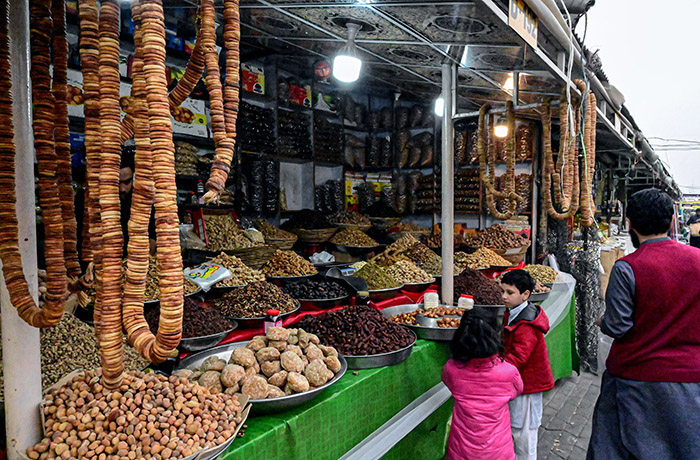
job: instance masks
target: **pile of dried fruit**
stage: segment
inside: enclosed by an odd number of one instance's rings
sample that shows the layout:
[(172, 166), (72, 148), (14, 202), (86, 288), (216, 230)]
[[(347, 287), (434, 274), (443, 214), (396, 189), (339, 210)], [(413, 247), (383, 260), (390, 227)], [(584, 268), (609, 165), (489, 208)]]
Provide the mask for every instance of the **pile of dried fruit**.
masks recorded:
[(415, 263), (406, 260), (402, 260), (397, 262), (386, 270), (387, 273), (396, 280), (401, 283), (425, 283), (432, 282), (436, 279), (427, 273), (416, 265)]
[[(63, 319), (54, 327), (41, 329), (40, 333), (41, 349), (41, 361), (42, 383), (43, 388), (47, 389), (69, 373), (81, 369), (93, 369), (100, 366), (100, 362), (97, 343), (94, 329), (71, 314), (64, 314)], [(141, 370), (150, 363), (140, 356), (136, 350), (125, 344), (125, 368), (129, 370)], [(0, 361), (0, 400), (4, 401), (2, 379), (2, 364)]]
[(331, 242), (338, 245), (362, 247), (373, 247), (377, 245), (377, 242), (365, 233), (359, 230), (351, 228), (346, 229), (342, 229), (332, 237)]
[[(183, 320), (183, 327), (182, 338), (188, 338), (201, 337), (229, 330), (233, 327), (232, 323), (222, 315), (220, 311), (210, 306), (203, 305), (185, 298)], [(146, 311), (145, 316), (151, 330), (155, 334), (158, 328), (160, 310), (158, 306)]]
[(422, 243), (418, 243), (407, 250), (402, 254), (407, 258), (419, 266), (427, 273), (434, 276), (438, 276), (442, 274), (442, 258)]
[(495, 224), (488, 228), (479, 232), (475, 235), (465, 237), (465, 243), (474, 247), (488, 247), (500, 249), (507, 249), (525, 246), (530, 244), (529, 240), (520, 236), (509, 230), (501, 224)]
[(420, 308), (413, 311), (391, 316), (389, 319), (395, 322), (403, 324), (413, 325), (417, 325), (417, 315), (422, 314), (427, 317), (432, 318), (440, 318), (438, 321), (438, 327), (443, 328), (455, 328), (459, 326), (460, 318), (444, 318), (449, 315), (453, 316), (456, 315), (461, 317), (464, 311), (458, 308), (442, 307), (438, 307), (426, 310)]
[(215, 356), (206, 359), (201, 366), (193, 371), (185, 370), (178, 371), (176, 375), (188, 378), (207, 388), (214, 393), (234, 394), (239, 392), (248, 396), (253, 400), (272, 398), (305, 392), (325, 384), (341, 370), (341, 364), (336, 349), (322, 345), (316, 335), (307, 333), (302, 329), (289, 329), (278, 327), (270, 327), (264, 336), (255, 336), (246, 346), (234, 349), (228, 362)]
[(228, 269), (232, 274), (232, 278), (217, 283), (217, 286), (240, 286), (248, 284), (252, 282), (260, 281), (264, 281), (265, 277), (261, 271), (253, 269), (244, 264), (239, 258), (222, 252), (217, 256), (208, 261), (217, 264), (222, 265)]
[(403, 232), (411, 232), (426, 233), (429, 231), (428, 230), (414, 223), (410, 222), (402, 222), (397, 225), (398, 231)]
[(405, 234), (400, 238), (390, 245), (381, 253), (380, 253), (369, 260), (383, 267), (388, 267), (400, 260), (404, 260), (408, 259), (403, 254), (411, 247), (419, 243), (419, 242), (416, 238), (409, 234)]
[(212, 251), (216, 251), (240, 249), (259, 246), (262, 244), (254, 241), (251, 237), (239, 227), (230, 214), (222, 215), (205, 215), (204, 219), (205, 221), (208, 243), (208, 249)]
[(314, 280), (306, 279), (298, 282), (288, 284), (281, 289), (287, 294), (297, 299), (312, 300), (335, 299), (347, 296), (348, 292), (346, 288), (339, 284), (328, 280)]
[(263, 235), (266, 241), (271, 239), (276, 240), (283, 239), (292, 240), (296, 241), (297, 237), (295, 234), (282, 230), (269, 223), (262, 219), (258, 219), (255, 223), (256, 227)]
[(44, 399), (44, 409), (46, 436), (41, 442), (27, 449), (27, 454), (31, 459), (48, 458), (100, 458), (177, 459), (191, 455), (203, 449), (220, 445), (233, 435), (242, 421), (240, 404), (236, 396), (214, 393), (183, 378), (175, 376), (168, 378), (155, 373), (127, 372), (118, 390), (109, 391), (101, 384), (99, 375), (87, 370), (83, 375), (77, 376), (65, 385), (50, 392)]
[(352, 210), (343, 210), (336, 213), (329, 217), (329, 222), (336, 224), (345, 224), (362, 226), (366, 226), (371, 225), (371, 221), (365, 216), (356, 211)]
[(534, 293), (543, 293), (550, 292), (551, 288), (543, 284), (538, 280), (536, 280), (535, 283)]
[(318, 272), (312, 263), (292, 251), (276, 250), (271, 259), (262, 267), (262, 271), (269, 277), (287, 277), (311, 275)]
[(543, 283), (554, 283), (557, 276), (557, 272), (549, 266), (539, 265), (529, 265), (524, 268), (524, 270), (531, 274), (534, 279)]
[(455, 273), (460, 273), (466, 268), (476, 269), (475, 270), (488, 268), (491, 266), (509, 266), (512, 264), (488, 248), (480, 248), (470, 254), (462, 252), (456, 252), (454, 255)]
[(184, 142), (175, 142), (175, 166), (176, 174), (181, 175), (186, 175), (195, 176), (199, 175), (197, 168), (197, 164), (200, 162), (206, 162), (203, 157), (201, 157), (196, 153), (200, 150), (188, 143)]
[(391, 352), (409, 346), (416, 339), (409, 331), (388, 319), (375, 309), (365, 306), (355, 306), (317, 316), (306, 315), (296, 326), (317, 335), (322, 342), (330, 344), (342, 354), (351, 356), (360, 355), (371, 355)]
[(465, 294), (473, 296), (475, 304), (480, 305), (503, 305), (502, 293), (503, 291), (498, 283), (489, 279), (480, 272), (467, 268), (454, 278), (454, 299), (458, 299), (463, 294)]
[(229, 318), (258, 318), (265, 317), (269, 309), (276, 309), (283, 313), (287, 313), (296, 309), (298, 305), (296, 301), (288, 295), (284, 293), (276, 286), (264, 281), (247, 284), (249, 285), (237, 288), (232, 291), (225, 294), (219, 299), (213, 301), (214, 307), (221, 311), (223, 315)]
[(369, 291), (397, 288), (402, 284), (389, 275), (382, 267), (370, 262), (365, 265), (359, 270), (352, 275), (352, 276), (361, 278), (367, 281)]

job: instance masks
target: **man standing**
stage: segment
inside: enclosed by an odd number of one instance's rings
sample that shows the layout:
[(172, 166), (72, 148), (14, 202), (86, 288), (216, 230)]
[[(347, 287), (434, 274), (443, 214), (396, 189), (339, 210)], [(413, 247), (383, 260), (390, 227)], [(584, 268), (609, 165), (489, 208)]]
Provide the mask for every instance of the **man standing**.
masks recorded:
[(628, 215), (635, 252), (619, 260), (612, 270), (606, 296), (606, 311), (600, 322), (602, 332), (614, 338), (593, 419), (593, 428), (587, 456), (588, 460), (638, 459), (669, 460), (700, 460), (700, 336), (700, 251), (672, 240), (667, 236), (674, 213), (673, 203), (669, 196), (654, 188), (634, 193), (628, 205)]
[(690, 245), (697, 248), (700, 248), (700, 208), (697, 208), (695, 214), (690, 217), (688, 221), (688, 226), (690, 233)]

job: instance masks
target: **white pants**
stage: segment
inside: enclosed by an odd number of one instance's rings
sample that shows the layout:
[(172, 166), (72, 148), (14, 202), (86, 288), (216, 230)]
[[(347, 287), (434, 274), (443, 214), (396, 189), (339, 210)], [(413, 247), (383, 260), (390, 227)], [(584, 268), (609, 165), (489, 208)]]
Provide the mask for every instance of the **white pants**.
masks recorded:
[(517, 397), (509, 403), (512, 433), (514, 441), (515, 452), (517, 460), (537, 460), (537, 451), (538, 429), (541, 423), (542, 413), (542, 398), (543, 392), (523, 395)]

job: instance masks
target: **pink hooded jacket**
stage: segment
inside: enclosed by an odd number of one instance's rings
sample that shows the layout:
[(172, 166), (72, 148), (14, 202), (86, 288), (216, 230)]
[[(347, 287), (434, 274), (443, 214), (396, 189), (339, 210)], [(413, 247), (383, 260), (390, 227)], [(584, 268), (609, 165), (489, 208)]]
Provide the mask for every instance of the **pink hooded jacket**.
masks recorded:
[(517, 368), (494, 355), (487, 358), (473, 359), (466, 363), (461, 363), (451, 359), (446, 364), (441, 377), (455, 399), (447, 456), (447, 460), (515, 460), (508, 402), (523, 392), (523, 383)]

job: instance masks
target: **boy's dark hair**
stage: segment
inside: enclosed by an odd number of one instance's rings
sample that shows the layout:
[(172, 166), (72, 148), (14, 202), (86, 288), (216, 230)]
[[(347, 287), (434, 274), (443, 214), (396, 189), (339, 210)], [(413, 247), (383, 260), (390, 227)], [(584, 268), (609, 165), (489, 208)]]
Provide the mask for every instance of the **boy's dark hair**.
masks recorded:
[(628, 203), (627, 215), (633, 228), (640, 234), (645, 236), (665, 233), (669, 230), (674, 212), (674, 207), (672, 199), (664, 192), (658, 189), (651, 188), (642, 190), (633, 194)]
[(135, 146), (124, 146), (122, 149), (120, 161), (120, 168), (129, 168), (133, 171), (135, 171)]
[(485, 358), (497, 354), (502, 354), (503, 348), (501, 340), (501, 336), (498, 330), (497, 315), (490, 312), (485, 308), (475, 307), (474, 309), (465, 311), (463, 315), (459, 326), (450, 344), (453, 357), (456, 361), (465, 362), (475, 358)]
[(505, 273), (502, 278), (501, 281), (502, 284), (506, 284), (514, 286), (519, 290), (521, 294), (526, 291), (533, 292), (535, 287), (535, 281), (531, 275), (527, 271), (523, 270), (512, 270)]

